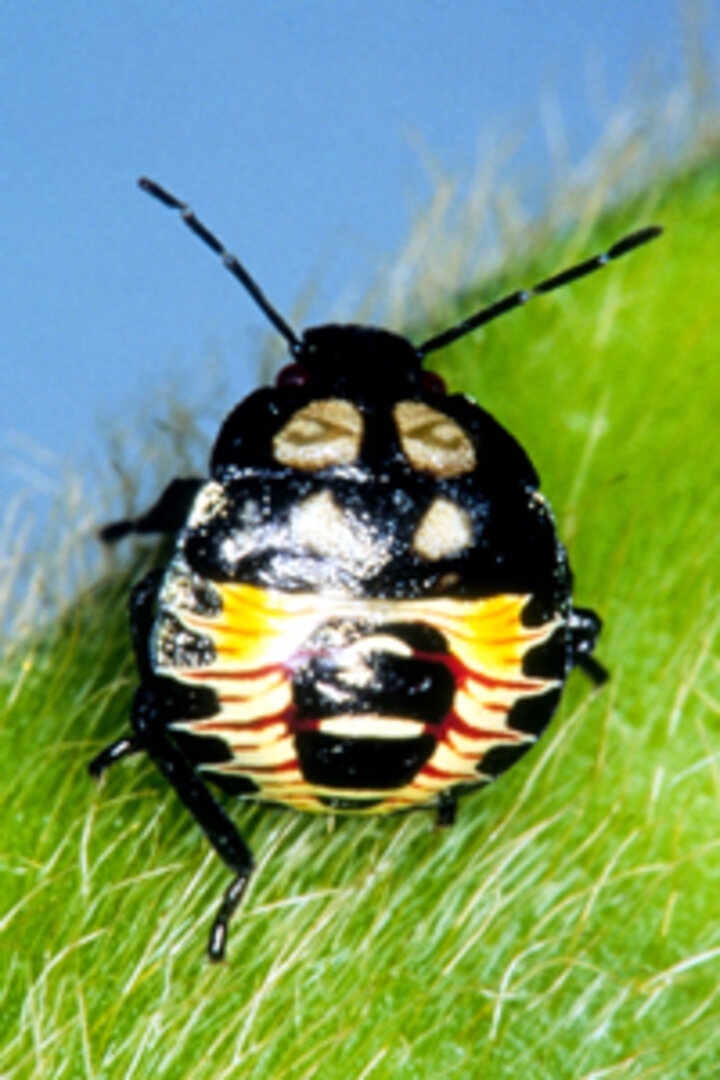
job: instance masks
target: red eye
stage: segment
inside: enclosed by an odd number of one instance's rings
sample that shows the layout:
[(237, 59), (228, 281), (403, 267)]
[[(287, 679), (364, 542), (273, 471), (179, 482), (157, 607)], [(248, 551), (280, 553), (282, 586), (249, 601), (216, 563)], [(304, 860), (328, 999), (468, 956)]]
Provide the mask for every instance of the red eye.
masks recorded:
[(277, 387), (298, 387), (306, 385), (309, 379), (309, 373), (303, 365), (297, 363), (293, 363), (282, 368), (278, 374), (276, 380)]
[(422, 373), (422, 385), (423, 389), (431, 393), (438, 394), (446, 394), (447, 390), (445, 382), (439, 375), (431, 371), (426, 371)]

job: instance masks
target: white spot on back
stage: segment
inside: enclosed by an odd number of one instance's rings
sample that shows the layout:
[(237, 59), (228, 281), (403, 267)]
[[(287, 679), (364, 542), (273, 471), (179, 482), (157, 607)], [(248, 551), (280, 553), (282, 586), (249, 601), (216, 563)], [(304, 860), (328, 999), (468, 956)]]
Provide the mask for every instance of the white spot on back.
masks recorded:
[(435, 499), (423, 517), (415, 533), (412, 546), (415, 553), (421, 557), (430, 560), (436, 560), (457, 555), (473, 543), (472, 523), (469, 515), (457, 504), (446, 498), (440, 497)]
[(293, 510), (290, 520), (290, 527), (293, 541), (313, 554), (338, 563), (352, 573), (361, 576), (370, 575), (379, 571), (389, 558), (388, 544), (380, 540), (374, 530), (355, 515), (344, 511), (328, 489), (308, 497)]
[(227, 499), (222, 485), (215, 481), (210, 481), (201, 487), (193, 503), (187, 523), (187, 528), (195, 528), (222, 514), (227, 504)]
[(346, 714), (320, 720), (319, 730), (326, 734), (359, 739), (366, 738), (394, 740), (416, 738), (424, 733), (424, 722), (398, 717), (390, 717), (371, 714)]
[(273, 439), (273, 452), (279, 463), (303, 470), (313, 471), (335, 465), (348, 465), (353, 463), (359, 455), (364, 425), (362, 415), (352, 403), (343, 399), (329, 398), (311, 402), (293, 414)]
[(419, 401), (403, 401), (396, 405), (393, 412), (403, 450), (411, 465), (418, 470), (442, 477), (456, 476), (472, 471), (476, 466), (476, 454), (472, 440), (458, 423), (445, 414)]

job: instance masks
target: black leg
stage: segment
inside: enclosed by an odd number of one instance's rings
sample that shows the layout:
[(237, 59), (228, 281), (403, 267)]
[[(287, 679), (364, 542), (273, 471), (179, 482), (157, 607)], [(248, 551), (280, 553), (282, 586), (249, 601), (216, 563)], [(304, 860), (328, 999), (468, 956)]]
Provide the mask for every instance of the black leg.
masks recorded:
[[(155, 603), (164, 571), (160, 569), (150, 572), (132, 591), (129, 604), (131, 629), (135, 654), (140, 674), (142, 680), (150, 678), (152, 674), (148, 649), (148, 642), (154, 616)], [(96, 780), (115, 762), (125, 757), (141, 751), (142, 747), (133, 736), (123, 736), (107, 747), (91, 760), (88, 766), (89, 775)]]
[(446, 791), (440, 794), (437, 806), (437, 817), (436, 822), (438, 827), (445, 828), (452, 826), (455, 821), (457, 813), (457, 800), (454, 794)]
[(101, 540), (106, 543), (113, 543), (131, 533), (176, 533), (182, 528), (186, 521), (192, 504), (198, 491), (205, 481), (195, 478), (177, 478), (171, 482), (154, 505), (145, 513), (134, 519), (125, 519), (111, 523), (101, 529), (99, 535)]
[(90, 775), (97, 777), (116, 761), (137, 751), (146, 751), (188, 808), (218, 853), (236, 876), (226, 891), (211, 930), (208, 952), (211, 960), (218, 961), (224, 957), (229, 922), (241, 899), (253, 869), (252, 854), (239, 833), (192, 766), (169, 737), (166, 726), (174, 719), (213, 715), (217, 710), (217, 700), (209, 688), (189, 688), (172, 680), (154, 675), (148, 645), (164, 570), (152, 570), (133, 590), (130, 599), (130, 622), (138, 668), (143, 685), (136, 692), (132, 716), (133, 736), (120, 738), (97, 755), (89, 765)]
[(171, 740), (166, 729), (166, 724), (182, 711), (182, 687), (170, 680), (158, 678), (140, 688), (136, 694), (131, 722), (138, 742), (145, 749), (191, 813), (219, 855), (235, 875), (225, 894), (211, 929), (208, 954), (211, 961), (220, 961), (224, 955), (229, 922), (243, 895), (254, 866), (252, 853), (236, 828), (195, 770)]
[(157, 598), (165, 571), (163, 568), (156, 568), (146, 575), (132, 590), (129, 603), (130, 624), (136, 660), (141, 682), (153, 677), (153, 672), (150, 660), (149, 643), (152, 627), (155, 617)]
[(606, 668), (591, 655), (595, 647), (602, 625), (601, 619), (593, 610), (577, 608), (572, 610), (568, 623), (572, 636), (574, 661), (597, 686), (601, 685), (609, 679), (610, 675)]
[(228, 886), (219, 909), (212, 924), (208, 947), (208, 958), (214, 962), (221, 961), (224, 957), (227, 939), (229, 923), (243, 896), (252, 870), (252, 856), (247, 846), (245, 848), (249, 863), (247, 871), (239, 873)]
[(88, 765), (89, 774), (94, 779), (99, 779), (107, 769), (118, 760), (136, 753), (142, 749), (132, 737), (121, 737), (98, 754)]
[(581, 655), (576, 658), (576, 664), (596, 686), (601, 686), (610, 679), (610, 673), (606, 667), (590, 655)]

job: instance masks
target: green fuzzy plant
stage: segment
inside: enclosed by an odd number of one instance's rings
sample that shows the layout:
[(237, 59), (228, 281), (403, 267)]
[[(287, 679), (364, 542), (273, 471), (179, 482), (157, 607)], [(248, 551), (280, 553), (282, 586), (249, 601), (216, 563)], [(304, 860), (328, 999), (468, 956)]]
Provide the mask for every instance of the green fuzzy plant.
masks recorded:
[(716, 645), (720, 491), (718, 457), (720, 321), (717, 280), (720, 167), (711, 161), (657, 185), (643, 202), (631, 198), (572, 234), (550, 231), (497, 277), (446, 303), (436, 294), (429, 333), (504, 292), (605, 248), (626, 231), (652, 220), (665, 226), (665, 237), (601, 272), (494, 324), (433, 358), (453, 389), (470, 392), (521, 440), (538, 468), (575, 570), (577, 603), (597, 608), (606, 622), (597, 653), (613, 676), (599, 691), (575, 671), (553, 724), (536, 748), (496, 783), (464, 800), (454, 828), (438, 832), (430, 813), (362, 820), (311, 817), (223, 800), (258, 857), (258, 869), (231, 929), (227, 962), (209, 966), (204, 953), (208, 928), (229, 874), (152, 764), (136, 757), (115, 766), (98, 787), (87, 776), (87, 761), (126, 728), (135, 678), (124, 602), (141, 561), (84, 591), (55, 620), (11, 645), (4, 660), (0, 732), (0, 1074), (3, 1080), (313, 1080), (405, 1080), (527, 1077), (554, 1080), (663, 1080), (720, 1076), (720, 731)]

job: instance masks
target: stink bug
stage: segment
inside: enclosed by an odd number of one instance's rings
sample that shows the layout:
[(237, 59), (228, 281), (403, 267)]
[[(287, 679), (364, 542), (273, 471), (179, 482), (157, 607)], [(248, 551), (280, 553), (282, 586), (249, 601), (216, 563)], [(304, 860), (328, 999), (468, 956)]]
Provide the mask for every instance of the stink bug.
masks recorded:
[(448, 395), (439, 376), (422, 370), (425, 357), (504, 313), (587, 274), (658, 236), (655, 226), (631, 233), (602, 254), (499, 300), (420, 346), (384, 329), (330, 324), (295, 334), (248, 273), (186, 205), (153, 182), (142, 178), (139, 186), (170, 208), (215, 252), (288, 343), (292, 362), (280, 371), (275, 387), (258, 389), (234, 408), (222, 426), (211, 454), (209, 478), (175, 480), (147, 514), (108, 525), (100, 535), (109, 543), (129, 533), (178, 533), (173, 557), (134, 588), (129, 609), (140, 680), (132, 711), (132, 732), (105, 749), (89, 765), (95, 777), (124, 755), (148, 752), (234, 874), (211, 928), (209, 957), (222, 959), (230, 921), (254, 868), (251, 851), (206, 784), (210, 781), (233, 794), (306, 811), (367, 814), (431, 807), (442, 825), (453, 822), (458, 795), (485, 784), (521, 757), (549, 723), (570, 670), (577, 665), (598, 683), (607, 673), (591, 655), (602, 623), (593, 611), (572, 606), (571, 571), (535, 470), (523, 449), (487, 412), (463, 395)]

